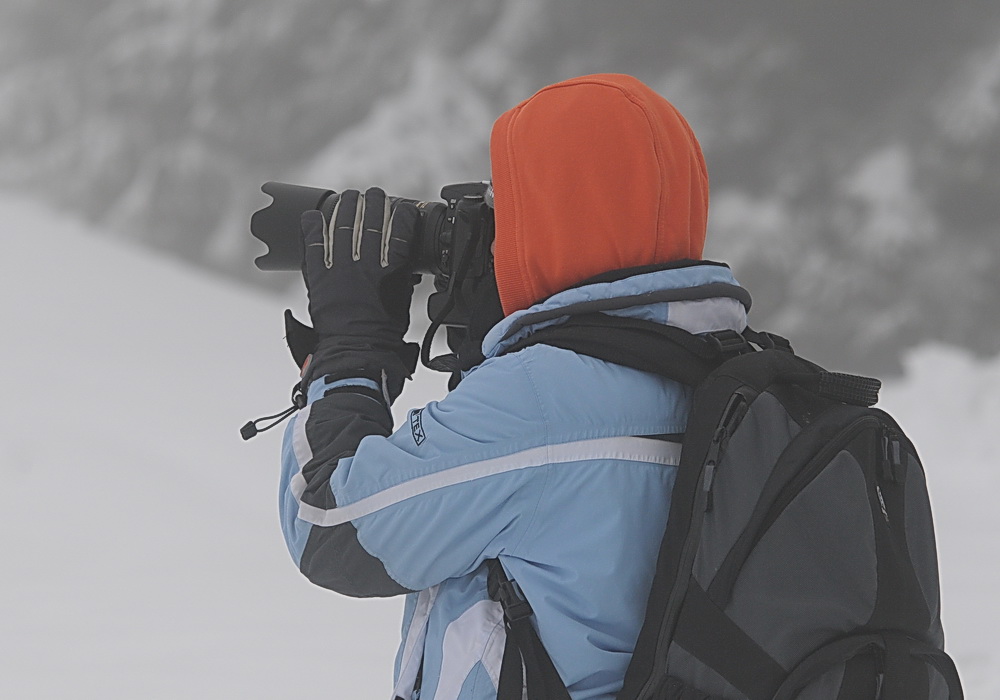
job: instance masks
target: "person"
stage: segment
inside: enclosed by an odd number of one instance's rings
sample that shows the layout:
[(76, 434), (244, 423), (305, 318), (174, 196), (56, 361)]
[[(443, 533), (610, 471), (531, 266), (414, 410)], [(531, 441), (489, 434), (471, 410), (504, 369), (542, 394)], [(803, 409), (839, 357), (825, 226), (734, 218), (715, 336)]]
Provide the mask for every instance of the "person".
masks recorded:
[(725, 265), (701, 260), (706, 230), (709, 182), (700, 145), (683, 115), (651, 88), (631, 76), (599, 73), (547, 86), (497, 119), (490, 144), (495, 229), (493, 305), (481, 301), (484, 316), (497, 309), (495, 322), (482, 339), (482, 359), (444, 399), (411, 411), (407, 423), (394, 432), (389, 408), (414, 366), (413, 346), (403, 342), (414, 278), (405, 265), (417, 211), (403, 202), (393, 207), (380, 189), (344, 192), (329, 217), (315, 211), (302, 215), (309, 311), (320, 340), (302, 375), (308, 402), (287, 427), (282, 449), (281, 523), (293, 560), (312, 582), (349, 596), (406, 596), (402, 638), (396, 661), (394, 696), (406, 700), (495, 700), (506, 635), (501, 606), (487, 593), (488, 560), (497, 558), (531, 605), (533, 625), (573, 700), (613, 698), (621, 687), (643, 620), (691, 399), (691, 389), (662, 377), (543, 344), (505, 352), (531, 334), (585, 312), (639, 318), (697, 333), (745, 329), (750, 299)]

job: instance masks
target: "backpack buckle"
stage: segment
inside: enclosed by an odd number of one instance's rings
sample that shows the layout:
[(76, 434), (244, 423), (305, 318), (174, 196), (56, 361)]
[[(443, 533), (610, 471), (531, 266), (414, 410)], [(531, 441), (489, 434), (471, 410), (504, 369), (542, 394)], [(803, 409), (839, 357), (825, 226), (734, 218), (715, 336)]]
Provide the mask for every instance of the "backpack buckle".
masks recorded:
[(530, 605), (524, 596), (517, 582), (513, 580), (507, 580), (499, 584), (498, 593), (498, 598), (508, 620), (512, 622), (531, 616), (533, 611)]
[(534, 612), (516, 581), (508, 578), (498, 560), (490, 560), (487, 582), (487, 590), (489, 598), (500, 603), (509, 622), (513, 622), (531, 616)]
[(763, 350), (775, 349), (793, 354), (795, 353), (789, 341), (783, 337), (779, 335), (765, 331), (755, 331), (748, 326), (742, 332), (743, 337), (750, 342), (755, 344)]
[(739, 332), (729, 329), (709, 332), (701, 335), (705, 340), (713, 351), (725, 357), (730, 357), (750, 352), (752, 349), (748, 341)]

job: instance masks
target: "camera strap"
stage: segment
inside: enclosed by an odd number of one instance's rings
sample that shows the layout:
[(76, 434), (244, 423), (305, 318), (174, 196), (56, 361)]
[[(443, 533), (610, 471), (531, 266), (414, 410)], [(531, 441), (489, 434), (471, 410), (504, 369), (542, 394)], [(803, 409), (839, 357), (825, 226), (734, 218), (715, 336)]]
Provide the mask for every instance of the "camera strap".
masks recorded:
[(434, 371), (453, 373), (459, 371), (459, 362), (456, 354), (452, 353), (431, 357), (430, 352), (433, 339), (440, 327), (456, 305), (461, 287), (464, 282), (474, 254), (479, 245), (467, 245), (463, 252), (454, 276), (449, 282), (448, 295), (445, 303), (432, 320), (422, 341), (420, 358), (423, 365)]

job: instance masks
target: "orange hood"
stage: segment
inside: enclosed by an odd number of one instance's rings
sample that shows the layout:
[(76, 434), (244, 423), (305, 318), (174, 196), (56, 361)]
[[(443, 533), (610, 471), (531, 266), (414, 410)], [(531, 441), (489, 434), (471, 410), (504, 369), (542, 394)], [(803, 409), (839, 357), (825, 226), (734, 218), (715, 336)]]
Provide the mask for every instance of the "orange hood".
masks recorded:
[(628, 75), (600, 74), (585, 76), (548, 86), (499, 117), (493, 127), (490, 146), (496, 222), (495, 267), (498, 289), (504, 313), (508, 315), (602, 272), (688, 258), (701, 259), (705, 236), (708, 200), (708, 179), (702, 151), (688, 123), (671, 104), (640, 81)]

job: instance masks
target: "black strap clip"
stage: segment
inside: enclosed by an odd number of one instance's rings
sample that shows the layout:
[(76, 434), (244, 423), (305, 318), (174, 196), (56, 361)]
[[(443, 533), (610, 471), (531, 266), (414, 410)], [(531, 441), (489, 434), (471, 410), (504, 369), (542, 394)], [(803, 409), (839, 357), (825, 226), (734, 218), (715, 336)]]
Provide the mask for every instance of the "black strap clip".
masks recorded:
[(755, 331), (748, 326), (741, 334), (748, 340), (756, 344), (762, 349), (775, 349), (795, 354), (791, 344), (787, 339), (779, 335), (765, 331)]
[(727, 358), (732, 357), (752, 351), (752, 348), (746, 338), (737, 331), (729, 329), (714, 331), (702, 334), (701, 336), (715, 353)]
[(488, 562), (489, 569), (487, 581), (487, 590), (491, 599), (500, 603), (509, 622), (512, 622), (526, 618), (534, 614), (532, 609), (516, 581), (508, 578), (499, 561), (494, 559)]

